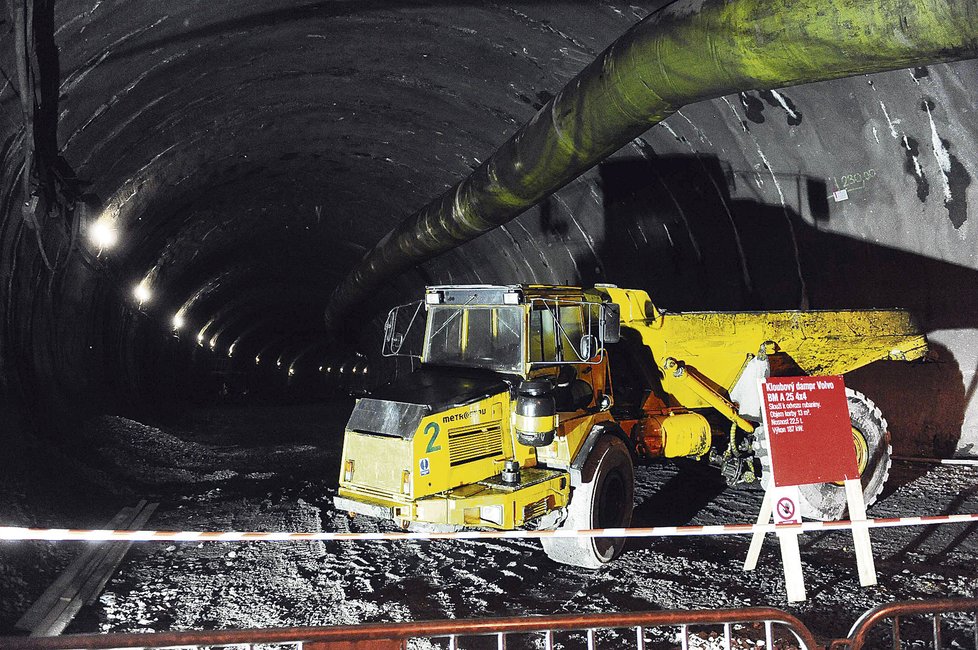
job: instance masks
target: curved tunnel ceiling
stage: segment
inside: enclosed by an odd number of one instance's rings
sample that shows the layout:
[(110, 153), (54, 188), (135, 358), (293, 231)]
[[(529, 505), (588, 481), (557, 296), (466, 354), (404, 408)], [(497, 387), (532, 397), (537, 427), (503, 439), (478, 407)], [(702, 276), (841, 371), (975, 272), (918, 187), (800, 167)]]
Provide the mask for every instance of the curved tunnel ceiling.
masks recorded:
[[(301, 350), (321, 342), (321, 314), (335, 286), (386, 232), (472, 171), (602, 50), (641, 18), (669, 2), (410, 2), (327, 0), (316, 2), (89, 2), (57, 0), (53, 14), (60, 64), (58, 139), (63, 157), (85, 184), (88, 226), (106, 219), (119, 233), (117, 246), (93, 252), (87, 270), (165, 333), (179, 311), (189, 339), (205, 328), (223, 351), (237, 341), (249, 350)], [(750, 91), (686, 107), (523, 216), (392, 281), (365, 311), (350, 317), (365, 349), (377, 346), (377, 313), (416, 294), (424, 282), (611, 282), (650, 289), (658, 303), (676, 309), (908, 306), (957, 362), (964, 400), (978, 364), (978, 304), (960, 291), (945, 294), (935, 286), (978, 286), (978, 234), (972, 217), (978, 193), (976, 62), (966, 61), (762, 92)], [(5, 252), (32, 248), (32, 240), (16, 222), (16, 155), (21, 127), (15, 83), (0, 81), (7, 218)], [(100, 322), (104, 301), (63, 301), (77, 320)], [(66, 365), (101, 362), (69, 349), (51, 359), (49, 375)], [(152, 292), (140, 307), (130, 292), (143, 281)], [(2, 49), (0, 65), (13, 80), (14, 53)], [(7, 322), (7, 346), (23, 345), (15, 323)], [(29, 291), (15, 282), (5, 288), (8, 302)], [(28, 272), (4, 262), (7, 277)], [(967, 426), (978, 428), (978, 418), (968, 406)], [(67, 329), (63, 312), (49, 329)], [(62, 290), (67, 295), (84, 282), (75, 279)]]
[[(311, 4), (163, 4), (124, 9), (61, 2), (57, 5), (62, 66), (61, 130), (67, 158), (110, 214), (116, 214), (121, 244), (104, 254), (132, 286), (146, 278), (153, 291), (153, 310), (175, 312), (207, 281), (213, 303), (259, 283), (289, 281), (328, 296), (334, 283), (398, 220), (476, 165), (578, 67), (644, 12), (640, 9), (563, 7), (572, 19), (560, 27), (550, 25), (553, 8), (508, 6), (326, 2)], [(195, 322), (215, 316), (190, 312)], [(580, 31), (579, 40), (563, 29)]]

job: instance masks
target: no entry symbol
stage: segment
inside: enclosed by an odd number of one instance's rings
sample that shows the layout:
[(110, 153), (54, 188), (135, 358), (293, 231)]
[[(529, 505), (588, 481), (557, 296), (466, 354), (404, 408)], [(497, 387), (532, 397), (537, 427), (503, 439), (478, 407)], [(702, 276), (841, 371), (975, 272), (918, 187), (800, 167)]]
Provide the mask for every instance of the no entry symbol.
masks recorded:
[(794, 501), (784, 496), (783, 498), (779, 499), (776, 506), (778, 514), (782, 521), (794, 520), (795, 509), (796, 509)]
[(777, 524), (790, 524), (801, 523), (800, 509), (799, 507), (801, 495), (798, 486), (788, 486), (784, 487), (773, 487), (774, 493), (772, 496), (774, 521)]

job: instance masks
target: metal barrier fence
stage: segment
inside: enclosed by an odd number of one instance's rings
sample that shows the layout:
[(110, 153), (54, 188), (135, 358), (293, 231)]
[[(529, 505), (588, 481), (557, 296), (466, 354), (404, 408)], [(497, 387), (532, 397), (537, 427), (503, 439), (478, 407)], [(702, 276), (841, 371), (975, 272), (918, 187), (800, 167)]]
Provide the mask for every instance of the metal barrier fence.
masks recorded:
[(909, 616), (933, 616), (934, 650), (942, 648), (941, 614), (954, 612), (974, 615), (974, 647), (978, 648), (978, 598), (902, 602), (884, 605), (865, 613), (853, 627), (848, 638), (835, 640), (828, 644), (819, 643), (811, 631), (796, 617), (777, 608), (762, 607), (710, 610), (682, 610), (603, 614), (519, 617), (344, 626), (173, 632), (146, 634), (98, 634), (37, 638), (0, 638), (0, 648), (7, 650), (88, 650), (118, 648), (293, 648), (297, 650), (396, 650), (442, 647), (452, 650), (474, 647), (513, 650), (518, 646), (544, 650), (577, 647), (593, 650), (610, 645), (645, 650), (663, 647), (691, 649), (765, 648), (769, 650), (842, 650), (861, 650), (869, 646), (871, 635), (885, 620), (892, 620), (893, 648), (901, 648), (900, 619)]
[(932, 647), (936, 650), (945, 647), (943, 641), (942, 614), (953, 613), (970, 614), (972, 623), (971, 648), (978, 649), (978, 598), (972, 599), (949, 599), (901, 602), (881, 605), (865, 613), (852, 627), (847, 639), (837, 640), (831, 644), (831, 649), (846, 648), (850, 650), (860, 650), (865, 647), (878, 647), (872, 644), (876, 642), (870, 635), (883, 625), (884, 621), (890, 620), (890, 636), (893, 649), (898, 650), (902, 647), (901, 620), (910, 617), (930, 617), (933, 643)]

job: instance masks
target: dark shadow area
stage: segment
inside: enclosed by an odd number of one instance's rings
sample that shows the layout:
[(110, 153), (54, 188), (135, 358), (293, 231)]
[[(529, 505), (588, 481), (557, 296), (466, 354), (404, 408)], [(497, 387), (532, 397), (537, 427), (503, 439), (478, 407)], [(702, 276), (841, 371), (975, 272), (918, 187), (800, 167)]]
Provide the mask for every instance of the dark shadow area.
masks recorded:
[(732, 182), (717, 160), (684, 155), (650, 159), (618, 160), (600, 165), (600, 181), (604, 196), (605, 238), (598, 254), (604, 265), (604, 277), (581, 277), (584, 286), (606, 280), (627, 287), (647, 289), (655, 303), (674, 310), (717, 309), (743, 309), (749, 302), (748, 292), (734, 242), (728, 185)]
[[(894, 554), (885, 561), (911, 565), (924, 559), (931, 561), (942, 558), (946, 558), (965, 544), (969, 543), (978, 529), (978, 523), (973, 523), (963, 527), (954, 527), (952, 533), (935, 526), (919, 528), (919, 532), (909, 543)], [(978, 492), (978, 486), (973, 486), (956, 495), (947, 509), (948, 512), (956, 513), (968, 508), (968, 503)], [(920, 472), (926, 473), (926, 468)]]
[[(659, 487), (656, 493), (635, 506), (631, 526), (637, 527), (679, 526), (689, 524), (696, 515), (719, 495), (727, 489), (727, 485), (717, 472), (706, 466), (700, 466), (695, 463), (681, 463), (680, 472)], [(641, 540), (641, 545), (648, 545), (648, 540)]]
[[(924, 331), (978, 328), (978, 271), (897, 249), (828, 232), (806, 222), (794, 209), (730, 197), (740, 176), (715, 156), (671, 155), (608, 162), (599, 166), (605, 213), (605, 238), (597, 254), (605, 267), (581, 278), (582, 283), (605, 282), (647, 290), (657, 306), (671, 311), (716, 310), (852, 309), (900, 307), (911, 311)], [(878, 362), (847, 375), (847, 382), (876, 401), (888, 419), (896, 453), (947, 456), (955, 450), (972, 388), (963, 386), (961, 369), (951, 350), (934, 343), (927, 363)], [(831, 222), (825, 182), (805, 176), (778, 175), (787, 194), (793, 178), (798, 196), (823, 197), (813, 203), (818, 226)]]

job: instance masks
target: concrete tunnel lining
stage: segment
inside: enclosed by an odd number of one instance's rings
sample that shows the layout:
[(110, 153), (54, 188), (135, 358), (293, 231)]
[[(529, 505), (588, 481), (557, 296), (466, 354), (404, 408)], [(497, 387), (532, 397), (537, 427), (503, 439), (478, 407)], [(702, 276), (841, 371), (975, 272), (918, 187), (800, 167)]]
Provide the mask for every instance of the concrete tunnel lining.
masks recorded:
[[(201, 353), (193, 338), (209, 322), (222, 322), (217, 354), (242, 337), (240, 358), (296, 356), (304, 348), (326, 349), (316, 320), (337, 282), (389, 228), (474, 169), (607, 44), (662, 2), (629, 5), (440, 3), (432, 5), (377, 2), (225, 5), (56, 3), (54, 21), (61, 68), (58, 133), (61, 154), (85, 183), (74, 218), (91, 222), (113, 214), (121, 234), (118, 247), (98, 252), (80, 238), (64, 243), (54, 279), (40, 260), (34, 234), (20, 219), (18, 97), (10, 80), (0, 85), (3, 153), (3, 376), (8, 407), (62, 429), (83, 412), (142, 402), (162, 383), (182, 386)], [(611, 282), (648, 289), (659, 303), (671, 309), (714, 309), (814, 307), (906, 306), (913, 310), (935, 344), (937, 365), (869, 370), (852, 378), (878, 396), (907, 452), (973, 454), (978, 440), (978, 407), (974, 404), (978, 341), (978, 249), (973, 221), (976, 129), (972, 119), (974, 60), (799, 86), (788, 90), (741, 93), (687, 106), (522, 217), (400, 277), (377, 296), (378, 306), (391, 305), (430, 282)], [(380, 325), (373, 318), (354, 347), (375, 356)], [(132, 297), (132, 287), (147, 277), (160, 282), (142, 307)], [(172, 316), (191, 303), (179, 341), (172, 337)], [(0, 65), (10, 75), (14, 53), (2, 50)]]
[[(295, 405), (295, 420), (316, 412), (305, 403), (355, 387), (335, 381), (339, 368), (371, 368), (371, 382), (384, 377), (379, 345), (386, 307), (417, 297), (425, 283), (614, 283), (648, 290), (659, 305), (672, 310), (822, 308), (906, 306), (914, 312), (933, 345), (929, 364), (877, 364), (848, 375), (847, 382), (872, 396), (889, 419), (897, 454), (976, 456), (978, 442), (978, 233), (972, 217), (977, 194), (976, 60), (940, 64), (767, 91), (747, 91), (686, 106), (520, 217), (394, 279), (374, 295), (370, 316), (354, 313), (338, 354), (320, 318), (334, 288), (390, 228), (473, 171), (607, 45), (664, 2), (361, 2), (165, 3), (64, 0), (50, 4), (60, 65), (56, 136), (60, 154), (78, 177), (74, 209), (55, 211), (39, 231), (54, 273), (41, 258), (37, 235), (22, 218), (23, 126), (8, 22), (0, 25), (0, 150), (0, 413), (0, 496), (14, 495), (3, 515), (21, 522), (63, 526), (65, 512), (93, 514), (92, 503), (110, 492), (104, 483), (71, 470), (88, 422), (102, 413), (161, 419), (193, 399), (221, 399), (214, 371), (249, 377), (247, 403)], [(114, 454), (139, 471), (126, 445), (156, 439), (119, 418), (106, 431), (119, 446), (91, 452), (107, 465)], [(85, 231), (106, 217), (118, 227), (118, 245), (98, 250)], [(693, 512), (702, 505), (664, 472), (670, 509)], [(251, 431), (261, 446), (289, 436), (292, 421), (262, 423), (269, 430)], [(302, 502), (293, 514), (303, 527), (319, 523), (315, 507)], [(141, 304), (132, 291), (144, 280), (152, 292)], [(558, 571), (557, 582), (579, 585)]]

